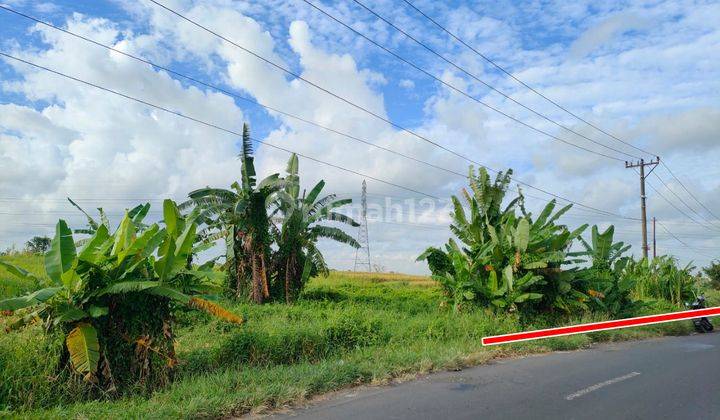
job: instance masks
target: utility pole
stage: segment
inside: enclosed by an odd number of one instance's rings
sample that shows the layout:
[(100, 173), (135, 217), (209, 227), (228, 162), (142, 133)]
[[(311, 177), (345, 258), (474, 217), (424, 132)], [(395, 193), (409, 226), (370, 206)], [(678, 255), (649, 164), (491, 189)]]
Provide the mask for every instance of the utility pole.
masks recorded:
[(657, 256), (656, 241), (656, 219), (654, 216), (652, 219), (653, 244), (653, 258), (654, 260)]
[(362, 187), (361, 204), (362, 210), (360, 224), (357, 241), (360, 245), (360, 248), (356, 249), (356, 253), (354, 267), (354, 271), (358, 271), (358, 268), (366, 268), (366, 272), (371, 272), (370, 252), (369, 245), (367, 214), (367, 190), (366, 181), (363, 179)]
[[(649, 251), (647, 229), (646, 198), (645, 185), (646, 177), (650, 175), (660, 162), (660, 158), (659, 156), (654, 160), (650, 160), (649, 162), (645, 162), (643, 158), (636, 162), (625, 162), (625, 168), (640, 168), (639, 174), (640, 178), (641, 216), (642, 230), (642, 245), (643, 255), (647, 260)], [(646, 174), (645, 169), (646, 166), (652, 166), (652, 169)]]

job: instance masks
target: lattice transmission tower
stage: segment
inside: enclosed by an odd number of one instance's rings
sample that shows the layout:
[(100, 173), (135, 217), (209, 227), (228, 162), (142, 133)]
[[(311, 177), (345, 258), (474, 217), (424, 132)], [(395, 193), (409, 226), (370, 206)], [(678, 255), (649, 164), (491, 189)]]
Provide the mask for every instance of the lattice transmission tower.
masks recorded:
[(358, 271), (359, 267), (365, 271), (370, 272), (371, 271), (370, 253), (368, 231), (367, 214), (367, 189), (366, 182), (364, 179), (362, 186), (361, 204), (362, 210), (360, 224), (358, 232), (357, 242), (360, 244), (360, 248), (356, 249), (356, 253), (354, 267), (354, 271)]

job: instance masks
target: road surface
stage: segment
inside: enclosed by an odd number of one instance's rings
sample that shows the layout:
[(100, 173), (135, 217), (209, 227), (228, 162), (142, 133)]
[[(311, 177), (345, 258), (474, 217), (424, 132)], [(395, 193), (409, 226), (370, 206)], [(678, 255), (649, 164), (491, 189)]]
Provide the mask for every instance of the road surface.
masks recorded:
[(524, 419), (720, 419), (720, 333), (601, 345), (588, 351), (561, 352), (502, 361), (457, 372), (433, 374), (418, 380), (393, 386), (356, 388), (336, 393), (328, 399), (273, 417), (278, 418), (313, 419)]

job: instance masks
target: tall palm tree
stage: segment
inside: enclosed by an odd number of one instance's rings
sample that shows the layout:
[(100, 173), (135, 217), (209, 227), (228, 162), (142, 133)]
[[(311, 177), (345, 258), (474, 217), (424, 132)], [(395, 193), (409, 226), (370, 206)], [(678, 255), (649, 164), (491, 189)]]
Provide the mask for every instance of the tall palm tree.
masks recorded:
[(254, 302), (259, 303), (270, 297), (268, 275), (269, 258), (271, 241), (269, 217), (267, 211), (267, 204), (275, 200), (274, 195), (281, 190), (284, 182), (276, 173), (257, 183), (252, 146), (248, 126), (244, 124), (241, 156), (241, 180), (232, 184), (230, 189), (204, 188), (189, 193), (190, 200), (184, 206), (194, 205), (201, 208), (201, 220), (208, 226), (203, 233), (207, 238), (225, 237), (227, 250), (226, 254), (229, 276), (229, 286), (238, 297), (247, 296)]
[(308, 194), (304, 191), (300, 194), (299, 166), (297, 157), (294, 153), (288, 162), (287, 173), (283, 190), (277, 193), (277, 204), (275, 212), (282, 214), (280, 227), (273, 226), (273, 232), (278, 249), (274, 263), (277, 273), (277, 285), (283, 287), (286, 303), (292, 301), (302, 288), (309, 277), (318, 273), (328, 274), (328, 268), (323, 256), (316, 245), (318, 238), (326, 238), (358, 248), (360, 246), (355, 239), (339, 228), (320, 224), (324, 221), (335, 221), (355, 227), (360, 226), (354, 219), (333, 210), (351, 203), (351, 199), (336, 200), (336, 194), (331, 194), (318, 199), (325, 185), (321, 179)]

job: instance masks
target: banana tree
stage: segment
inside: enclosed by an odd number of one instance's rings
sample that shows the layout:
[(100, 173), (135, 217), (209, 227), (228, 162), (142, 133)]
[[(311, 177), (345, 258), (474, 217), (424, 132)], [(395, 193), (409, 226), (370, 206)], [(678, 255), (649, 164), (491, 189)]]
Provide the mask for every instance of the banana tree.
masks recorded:
[[(568, 206), (556, 211), (556, 201), (550, 201), (536, 218), (525, 210), (522, 192), (503, 209), (501, 205), (509, 182), (509, 175), (500, 174), (493, 184), (483, 169), (477, 176), (471, 168), (469, 179), (471, 194), (464, 190), (466, 209), (457, 197), (453, 197), (454, 208), (451, 214), (453, 221), (450, 229), (463, 244), (462, 249), (449, 243), (444, 250), (433, 247), (428, 248), (418, 259), (427, 260), (433, 274), (445, 278), (450, 278), (457, 274), (459, 261), (467, 261), (478, 273), (473, 277), (477, 283), (475, 290), (476, 302), (483, 305), (511, 311), (520, 307), (547, 309), (559, 308), (566, 310), (574, 306), (583, 306), (582, 301), (587, 299), (581, 290), (573, 272), (562, 269), (562, 265), (571, 261), (570, 247), (585, 229), (586, 225), (572, 231), (556, 221), (572, 207)], [(465, 253), (468, 258), (458, 259), (453, 255), (459, 252)], [(515, 215), (518, 206), (522, 215)]]
[(438, 249), (432, 249), (434, 253), (438, 252), (443, 253), (449, 264), (444, 271), (440, 272), (436, 271), (431, 277), (442, 286), (447, 296), (451, 299), (453, 311), (458, 312), (460, 311), (464, 302), (473, 302), (477, 297), (482, 285), (478, 269), (475, 262), (454, 243), (453, 240), (446, 247), (446, 253)]
[[(163, 206), (164, 227), (154, 223), (140, 233), (137, 224), (127, 212), (115, 231), (111, 234), (105, 224), (99, 224), (92, 235), (81, 248), (77, 248), (70, 229), (63, 219), (57, 223), (55, 236), (45, 257), (45, 269), (52, 285), (29, 294), (0, 301), (0, 310), (16, 312), (17, 320), (10, 328), (18, 328), (36, 321), (43, 322), (47, 330), (58, 330), (66, 333), (65, 344), (71, 368), (87, 380), (100, 385), (107, 390), (115, 390), (116, 386), (129, 385), (138, 379), (149, 386), (168, 381), (169, 372), (176, 363), (173, 345), (171, 311), (175, 306), (202, 310), (234, 323), (242, 323), (243, 319), (202, 296), (214, 290), (211, 284), (212, 272), (205, 269), (188, 269), (186, 265), (187, 256), (191, 252), (197, 226), (192, 217), (186, 218), (181, 216), (175, 203), (166, 199)], [(21, 268), (2, 263), (12, 275), (29, 280), (35, 280), (31, 274)]]
[(299, 165), (297, 156), (293, 154), (288, 162), (284, 188), (277, 196), (276, 214), (281, 216), (280, 227), (273, 226), (272, 230), (278, 247), (275, 258), (278, 283), (282, 282), (286, 303), (292, 301), (299, 293), (310, 276), (318, 273), (327, 275), (328, 269), (323, 256), (316, 245), (319, 238), (329, 239), (355, 247), (360, 247), (356, 240), (339, 228), (320, 224), (324, 221), (332, 221), (356, 227), (360, 225), (349, 217), (334, 210), (351, 203), (351, 199), (337, 200), (334, 193), (318, 199), (325, 185), (324, 181), (319, 181), (308, 193), (304, 191), (300, 195)]
[[(84, 234), (93, 235), (102, 224), (108, 229), (110, 229), (110, 222), (103, 208), (99, 207), (97, 208), (100, 220), (99, 222), (91, 216), (73, 200), (67, 197), (67, 200), (86, 217), (88, 227), (80, 229), (74, 229), (72, 233), (79, 234)], [(127, 212), (128, 214), (140, 231), (147, 227), (142, 222), (149, 212), (150, 206), (149, 202), (137, 206)], [(78, 242), (82, 244), (82, 240)]]
[(429, 259), (434, 254), (440, 252), (445, 255), (450, 264), (443, 272), (433, 274), (432, 278), (440, 283), (446, 294), (452, 301), (454, 311), (458, 311), (464, 301), (475, 302), (481, 305), (500, 310), (513, 312), (517, 309), (519, 304), (540, 299), (542, 294), (532, 291), (534, 285), (543, 281), (543, 277), (529, 272), (524, 273), (518, 277), (514, 263), (509, 264), (499, 271), (493, 266), (487, 263), (487, 257), (492, 251), (492, 246), (486, 246), (481, 249), (479, 254), (471, 255), (459, 247), (455, 241), (450, 240), (444, 252), (436, 248), (426, 251), (426, 255), (419, 257)]
[(553, 311), (557, 309), (567, 313), (588, 310), (587, 302), (589, 298), (586, 294), (582, 281), (577, 274), (577, 268), (564, 268), (565, 265), (581, 262), (571, 250), (572, 244), (581, 239), (583, 233), (589, 225), (585, 224), (573, 230), (569, 230), (565, 225), (556, 223), (572, 207), (568, 205), (555, 212), (556, 200), (551, 200), (543, 209), (536, 219), (522, 207), (523, 216), (530, 222), (529, 242), (526, 253), (522, 256), (523, 267), (543, 276), (544, 280), (539, 286), (539, 292), (543, 294), (543, 299), (539, 303), (539, 308)]
[(183, 204), (183, 208), (194, 206), (199, 208), (201, 220), (207, 225), (207, 237), (211, 239), (223, 237), (226, 243), (226, 259), (230, 277), (229, 285), (237, 297), (247, 296), (256, 303), (261, 303), (270, 296), (268, 275), (270, 247), (271, 243), (270, 222), (267, 208), (275, 199), (275, 194), (280, 191), (284, 183), (278, 174), (274, 174), (257, 183), (252, 147), (248, 126), (244, 124), (242, 148), (240, 156), (241, 162), (241, 181), (233, 183), (230, 189), (204, 188), (189, 193), (190, 200)]
[(491, 181), (487, 170), (481, 167), (476, 174), (472, 165), (469, 170), (468, 180), (471, 193), (466, 189), (461, 190), (466, 205), (456, 196), (452, 196), (453, 210), (450, 215), (452, 219), (450, 229), (468, 248), (473, 249), (490, 240), (486, 227), (488, 225), (495, 226), (499, 224), (502, 217), (507, 214), (513, 212), (518, 203), (522, 204), (522, 194), (512, 200), (502, 209), (502, 204), (511, 181), (512, 169), (505, 172), (499, 171), (494, 181)]
[(642, 306), (642, 302), (633, 299), (634, 290), (637, 283), (637, 278), (627, 273), (626, 268), (632, 258), (621, 255), (631, 248), (622, 242), (614, 242), (614, 226), (610, 226), (601, 234), (597, 226), (593, 226), (591, 233), (591, 243), (581, 240), (585, 250), (584, 254), (590, 258), (591, 266), (580, 271), (579, 275), (583, 280), (593, 303), (600, 309), (615, 317), (631, 315), (635, 311)]
[(641, 299), (648, 298), (664, 299), (676, 305), (681, 306), (686, 302), (696, 297), (699, 288), (698, 279), (691, 274), (696, 268), (692, 262), (683, 267), (679, 266), (677, 259), (671, 256), (659, 256), (652, 259), (628, 260), (623, 275), (633, 277), (636, 282), (634, 296)]

